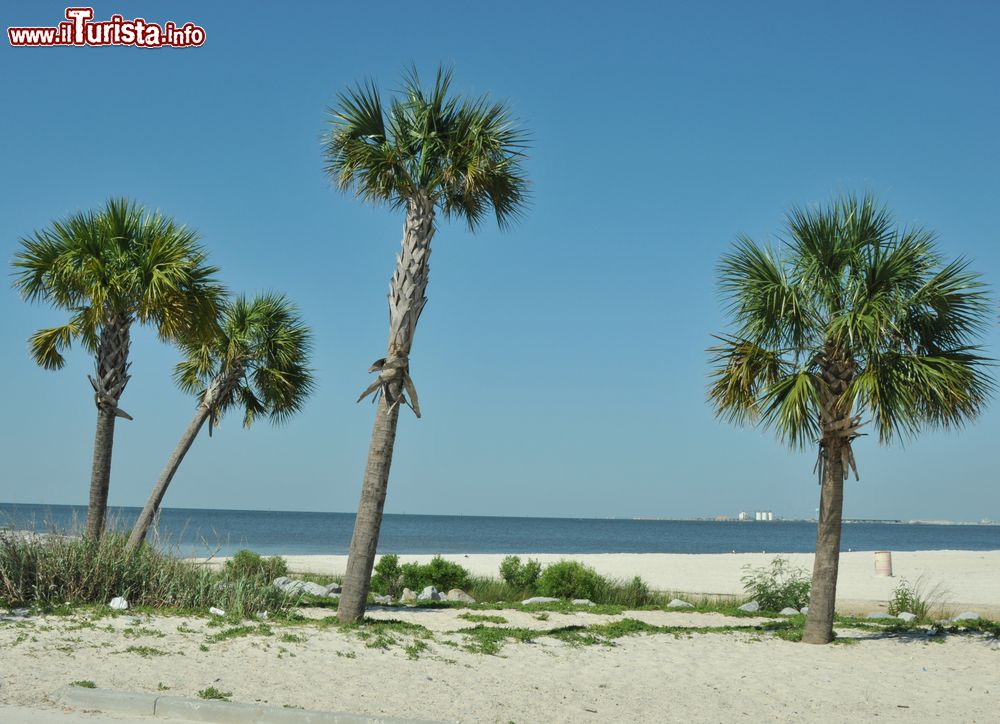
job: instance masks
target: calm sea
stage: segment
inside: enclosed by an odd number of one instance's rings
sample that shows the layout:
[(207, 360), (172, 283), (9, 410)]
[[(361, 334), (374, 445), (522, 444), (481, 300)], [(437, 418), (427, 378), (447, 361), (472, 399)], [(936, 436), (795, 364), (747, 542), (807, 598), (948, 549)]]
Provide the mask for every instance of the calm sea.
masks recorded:
[[(814, 550), (816, 524), (808, 522), (724, 522), (704, 521), (405, 515), (387, 514), (382, 525), (379, 552), (422, 554), (445, 553), (652, 553), (807, 552)], [(216, 552), (223, 556), (246, 547), (262, 554), (347, 554), (354, 520), (354, 514), (165, 508), (161, 512), (159, 534), (187, 554)], [(842, 550), (923, 550), (946, 549), (985, 550), (1000, 549), (1000, 526), (853, 523), (843, 526)], [(80, 506), (0, 504), (0, 527), (41, 530), (75, 531), (84, 520), (87, 508)], [(128, 528), (139, 512), (139, 508), (116, 508), (109, 512), (117, 528)]]

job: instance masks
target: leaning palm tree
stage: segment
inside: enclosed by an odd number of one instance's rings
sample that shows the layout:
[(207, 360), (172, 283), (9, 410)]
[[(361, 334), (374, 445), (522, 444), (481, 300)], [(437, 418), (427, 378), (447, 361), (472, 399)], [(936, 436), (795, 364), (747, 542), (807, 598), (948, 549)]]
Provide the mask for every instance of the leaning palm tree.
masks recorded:
[(507, 105), (486, 98), (462, 99), (449, 95), (451, 71), (439, 70), (433, 87), (425, 91), (414, 71), (405, 77), (401, 96), (393, 98), (386, 108), (374, 84), (360, 85), (339, 96), (337, 107), (331, 110), (324, 148), (327, 172), (340, 190), (351, 191), (364, 200), (405, 210), (402, 245), (389, 291), (389, 336), (387, 354), (369, 368), (379, 376), (358, 400), (372, 393), (379, 399), (338, 614), (341, 621), (356, 621), (363, 616), (381, 523), (400, 406), (406, 404), (420, 417), (417, 393), (409, 373), (409, 357), (416, 325), (426, 301), (431, 240), (435, 232), (435, 214), (464, 220), (472, 230), (479, 226), (491, 211), (501, 229), (519, 214), (525, 201), (526, 181), (521, 170), (526, 138), (513, 123)]
[(811, 593), (803, 641), (821, 644), (831, 642), (839, 558), (844, 482), (851, 470), (858, 476), (852, 445), (869, 419), (882, 444), (915, 434), (925, 427), (954, 428), (979, 415), (994, 385), (976, 339), (990, 318), (990, 305), (984, 284), (963, 259), (944, 264), (936, 249), (933, 234), (918, 228), (900, 229), (871, 196), (842, 198), (824, 209), (793, 210), (787, 218), (787, 238), (781, 253), (742, 237), (720, 264), (720, 289), (728, 301), (734, 327), (712, 350), (714, 367), (709, 397), (720, 417), (737, 424), (757, 424), (775, 431), (780, 439), (794, 447), (816, 446), (820, 505)]
[(257, 418), (264, 417), (280, 423), (299, 411), (313, 388), (312, 373), (308, 366), (312, 333), (302, 322), (294, 306), (283, 296), (264, 294), (251, 300), (241, 297), (223, 306), (219, 325), (213, 338), (206, 342), (199, 339), (181, 341), (185, 357), (175, 368), (175, 380), (182, 389), (198, 395), (199, 401), (195, 414), (166, 464), (133, 528), (128, 544), (133, 550), (143, 542), (155, 518), (168, 487), (181, 463), (206, 421), (209, 425), (209, 435), (224, 413), (234, 408), (242, 408), (244, 427), (250, 427)]
[(212, 327), (223, 290), (212, 278), (218, 269), (208, 265), (196, 233), (165, 216), (124, 199), (110, 199), (101, 210), (75, 213), (24, 239), (12, 265), (18, 270), (14, 285), (26, 300), (46, 302), (72, 315), (62, 326), (37, 331), (29, 340), (33, 359), (45, 369), (59, 369), (66, 363), (62, 353), (77, 339), (86, 351), (95, 355), (96, 374), (89, 378), (95, 394), (97, 417), (86, 532), (94, 540), (102, 534), (106, 515), (115, 422), (117, 418), (133, 419), (118, 406), (129, 379), (130, 332), (134, 324), (153, 326), (164, 341), (206, 332)]

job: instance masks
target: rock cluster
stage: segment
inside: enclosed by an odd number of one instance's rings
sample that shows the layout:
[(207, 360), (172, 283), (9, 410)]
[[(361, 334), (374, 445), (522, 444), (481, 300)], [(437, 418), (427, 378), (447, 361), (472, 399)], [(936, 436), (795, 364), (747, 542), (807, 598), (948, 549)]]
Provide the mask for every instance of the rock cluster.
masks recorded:
[(273, 585), (284, 592), (290, 594), (305, 594), (330, 598), (339, 598), (342, 590), (339, 584), (334, 583), (324, 586), (313, 582), (294, 579), (283, 576), (273, 580)]

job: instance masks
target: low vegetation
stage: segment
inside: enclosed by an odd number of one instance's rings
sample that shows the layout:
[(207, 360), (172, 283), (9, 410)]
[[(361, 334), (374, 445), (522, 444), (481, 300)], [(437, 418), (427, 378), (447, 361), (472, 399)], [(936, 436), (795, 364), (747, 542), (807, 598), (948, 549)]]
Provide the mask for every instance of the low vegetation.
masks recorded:
[(126, 536), (111, 532), (97, 539), (57, 536), (23, 536), (0, 532), (0, 603), (11, 607), (29, 605), (51, 607), (66, 604), (107, 604), (115, 597), (125, 597), (130, 606), (203, 611), (215, 606), (236, 617), (252, 617), (264, 610), (272, 613), (290, 610), (299, 600), (273, 587), (257, 573), (246, 575), (237, 566), (219, 572), (182, 560), (150, 545), (143, 545), (134, 551), (128, 550)]
[(243, 549), (236, 552), (233, 557), (225, 562), (223, 572), (226, 578), (231, 581), (248, 580), (255, 580), (265, 584), (269, 584), (279, 577), (286, 576), (288, 572), (287, 562), (281, 556), (263, 557), (252, 551)]
[(757, 568), (744, 567), (745, 573), (741, 579), (746, 595), (758, 603), (762, 610), (776, 612), (788, 607), (796, 609), (800, 609), (808, 604), (811, 584), (804, 570), (790, 565), (786, 559), (779, 556), (773, 559), (769, 567)]
[(929, 587), (922, 576), (912, 583), (905, 578), (901, 579), (894, 591), (886, 609), (890, 615), (896, 616), (904, 612), (912, 613), (917, 617), (916, 622), (923, 623), (930, 622), (932, 615), (932, 610), (940, 610), (947, 592), (940, 585)]

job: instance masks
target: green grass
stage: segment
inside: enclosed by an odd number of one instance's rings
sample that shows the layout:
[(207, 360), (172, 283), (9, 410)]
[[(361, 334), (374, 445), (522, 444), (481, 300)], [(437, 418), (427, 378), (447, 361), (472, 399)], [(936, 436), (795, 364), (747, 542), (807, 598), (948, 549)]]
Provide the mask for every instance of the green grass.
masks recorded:
[(231, 627), (207, 637), (206, 641), (210, 643), (218, 643), (224, 641), (253, 635), (260, 636), (272, 636), (273, 632), (270, 626), (265, 624), (259, 624), (255, 625), (244, 625)]
[(283, 593), (258, 577), (238, 577), (182, 560), (146, 543), (134, 552), (127, 549), (127, 536), (119, 533), (107, 533), (96, 542), (87, 538), (55, 536), (26, 537), (0, 532), (0, 602), (9, 607), (25, 605), (55, 615), (73, 612), (74, 605), (89, 604), (107, 607), (108, 601), (117, 596), (124, 596), (130, 603), (130, 614), (145, 608), (159, 611), (164, 609), (205, 610), (211, 606), (218, 606), (234, 617), (251, 617), (258, 611), (280, 612), (288, 610), (298, 603), (298, 598)]
[(484, 615), (469, 613), (462, 613), (457, 617), (474, 623), (487, 623), (504, 624), (508, 623), (507, 619), (501, 616), (495, 615)]
[(168, 653), (159, 649), (147, 646), (130, 646), (125, 649), (124, 653), (130, 653), (139, 655), (145, 658), (169, 655)]
[(213, 686), (197, 691), (197, 696), (202, 699), (208, 700), (231, 701), (232, 692), (221, 691)]
[(79, 680), (71, 682), (71, 685), (77, 687), (93, 689), (96, 688), (95, 682), (91, 680)]

